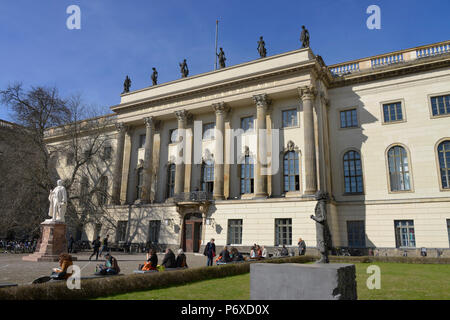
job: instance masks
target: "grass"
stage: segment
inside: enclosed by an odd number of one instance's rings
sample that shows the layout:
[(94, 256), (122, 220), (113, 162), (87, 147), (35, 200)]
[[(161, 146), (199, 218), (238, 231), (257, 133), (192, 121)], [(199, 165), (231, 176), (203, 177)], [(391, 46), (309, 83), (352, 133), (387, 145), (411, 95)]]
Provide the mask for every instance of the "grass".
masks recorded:
[[(424, 300), (430, 299), (437, 300), (450, 300), (450, 265), (426, 264), (380, 263), (356, 263), (358, 299), (365, 300), (407, 300), (411, 299)], [(250, 296), (250, 273), (234, 276), (224, 278), (201, 281), (190, 284), (146, 291), (134, 292), (107, 297), (102, 299), (129, 300), (241, 300), (248, 300)], [(367, 278), (371, 275), (365, 272), (370, 265), (378, 265), (381, 270), (381, 289), (369, 290), (366, 285)]]

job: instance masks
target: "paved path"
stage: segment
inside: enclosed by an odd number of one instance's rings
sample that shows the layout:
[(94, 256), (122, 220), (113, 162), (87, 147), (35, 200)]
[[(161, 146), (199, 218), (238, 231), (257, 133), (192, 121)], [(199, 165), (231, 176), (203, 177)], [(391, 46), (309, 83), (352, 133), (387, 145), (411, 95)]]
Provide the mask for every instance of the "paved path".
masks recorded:
[[(22, 257), (28, 254), (10, 254), (0, 253), (0, 283), (10, 282), (8, 283), (26, 284), (30, 283), (37, 278), (50, 275), (53, 267), (58, 267), (58, 262), (33, 262), (23, 261)], [(127, 254), (112, 252), (112, 255), (117, 258), (122, 274), (131, 274), (137, 269), (138, 265), (144, 263), (146, 254)], [(86, 252), (72, 255), (79, 259), (73, 263), (80, 267), (82, 276), (92, 275), (97, 264), (103, 263), (103, 259), (88, 261), (90, 253)], [(202, 254), (186, 253), (188, 266), (192, 268), (206, 265), (206, 259)], [(158, 254), (158, 262), (161, 264), (164, 254)]]

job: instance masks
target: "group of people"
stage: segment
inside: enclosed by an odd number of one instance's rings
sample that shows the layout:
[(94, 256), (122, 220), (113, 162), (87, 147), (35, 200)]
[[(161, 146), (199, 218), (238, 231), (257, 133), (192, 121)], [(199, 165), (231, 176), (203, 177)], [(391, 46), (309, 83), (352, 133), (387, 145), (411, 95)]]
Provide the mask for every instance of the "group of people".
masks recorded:
[(250, 251), (250, 259), (263, 259), (268, 257), (268, 254), (266, 249), (264, 246), (260, 246), (256, 244), (254, 244)]
[(31, 241), (31, 240), (16, 241), (0, 240), (0, 248), (1, 252), (6, 253), (29, 253), (34, 252), (36, 247), (37, 241), (35, 240)]
[[(224, 246), (223, 250), (219, 254), (216, 259), (215, 258), (216, 263), (226, 263), (233, 262), (244, 261), (244, 258), (237, 248), (233, 247), (229, 251), (227, 246)], [(216, 255), (215, 239), (213, 237), (206, 245), (203, 253), (207, 258), (207, 266), (212, 266)]]
[(166, 248), (165, 255), (161, 264), (158, 264), (158, 258), (157, 253), (155, 249), (150, 249), (147, 255), (147, 259), (145, 263), (139, 266), (139, 270), (146, 271), (158, 271), (163, 270), (167, 268), (188, 268), (186, 256), (181, 248), (177, 251), (179, 252), (176, 258), (174, 252), (170, 248)]
[[(105, 251), (109, 253), (109, 249), (108, 245), (109, 241), (109, 235), (105, 235), (107, 236), (103, 239), (103, 242), (100, 241), (100, 236), (97, 237), (92, 243), (93, 248), (93, 252), (89, 258), (90, 261), (94, 255), (96, 256), (96, 260), (98, 260), (99, 255), (101, 258), (104, 251), (105, 253)], [(100, 247), (102, 247), (101, 249), (100, 251)]]

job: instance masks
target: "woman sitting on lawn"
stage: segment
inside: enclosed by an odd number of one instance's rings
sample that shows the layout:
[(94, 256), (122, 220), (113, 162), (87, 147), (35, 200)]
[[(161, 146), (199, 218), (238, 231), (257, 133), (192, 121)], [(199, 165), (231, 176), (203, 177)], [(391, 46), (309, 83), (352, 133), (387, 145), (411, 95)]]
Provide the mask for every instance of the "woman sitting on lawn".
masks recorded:
[(145, 264), (139, 268), (143, 271), (157, 270), (158, 258), (156, 252), (156, 250), (152, 249), (147, 254), (147, 260)]
[(113, 275), (118, 274), (120, 273), (120, 269), (118, 265), (117, 259), (110, 255), (108, 252), (105, 256), (105, 263), (106, 264), (97, 266), (100, 268), (99, 273), (102, 275)]
[(176, 263), (175, 256), (173, 252), (170, 248), (166, 248), (166, 253), (163, 259), (163, 261), (161, 265), (162, 266), (165, 268), (176, 268)]
[(72, 259), (71, 255), (64, 253), (59, 255), (59, 263), (60, 267), (58, 268), (54, 268), (52, 273), (50, 277), (53, 279), (67, 279), (73, 274), (71, 273), (67, 273), (69, 266), (73, 265)]
[(187, 268), (188, 266), (187, 267), (186, 257), (183, 251), (184, 250), (180, 248), (178, 251), (178, 255), (176, 259), (176, 267), (179, 268)]

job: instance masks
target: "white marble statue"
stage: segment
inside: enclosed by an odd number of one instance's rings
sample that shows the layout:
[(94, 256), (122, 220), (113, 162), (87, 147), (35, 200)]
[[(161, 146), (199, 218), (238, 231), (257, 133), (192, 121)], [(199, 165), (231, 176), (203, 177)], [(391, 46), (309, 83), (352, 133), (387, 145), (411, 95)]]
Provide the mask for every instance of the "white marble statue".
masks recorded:
[(64, 222), (64, 218), (67, 205), (67, 193), (62, 181), (63, 180), (58, 180), (57, 185), (50, 193), (48, 198), (50, 202), (49, 215), (52, 219), (47, 219), (46, 222), (56, 221), (60, 222)]

